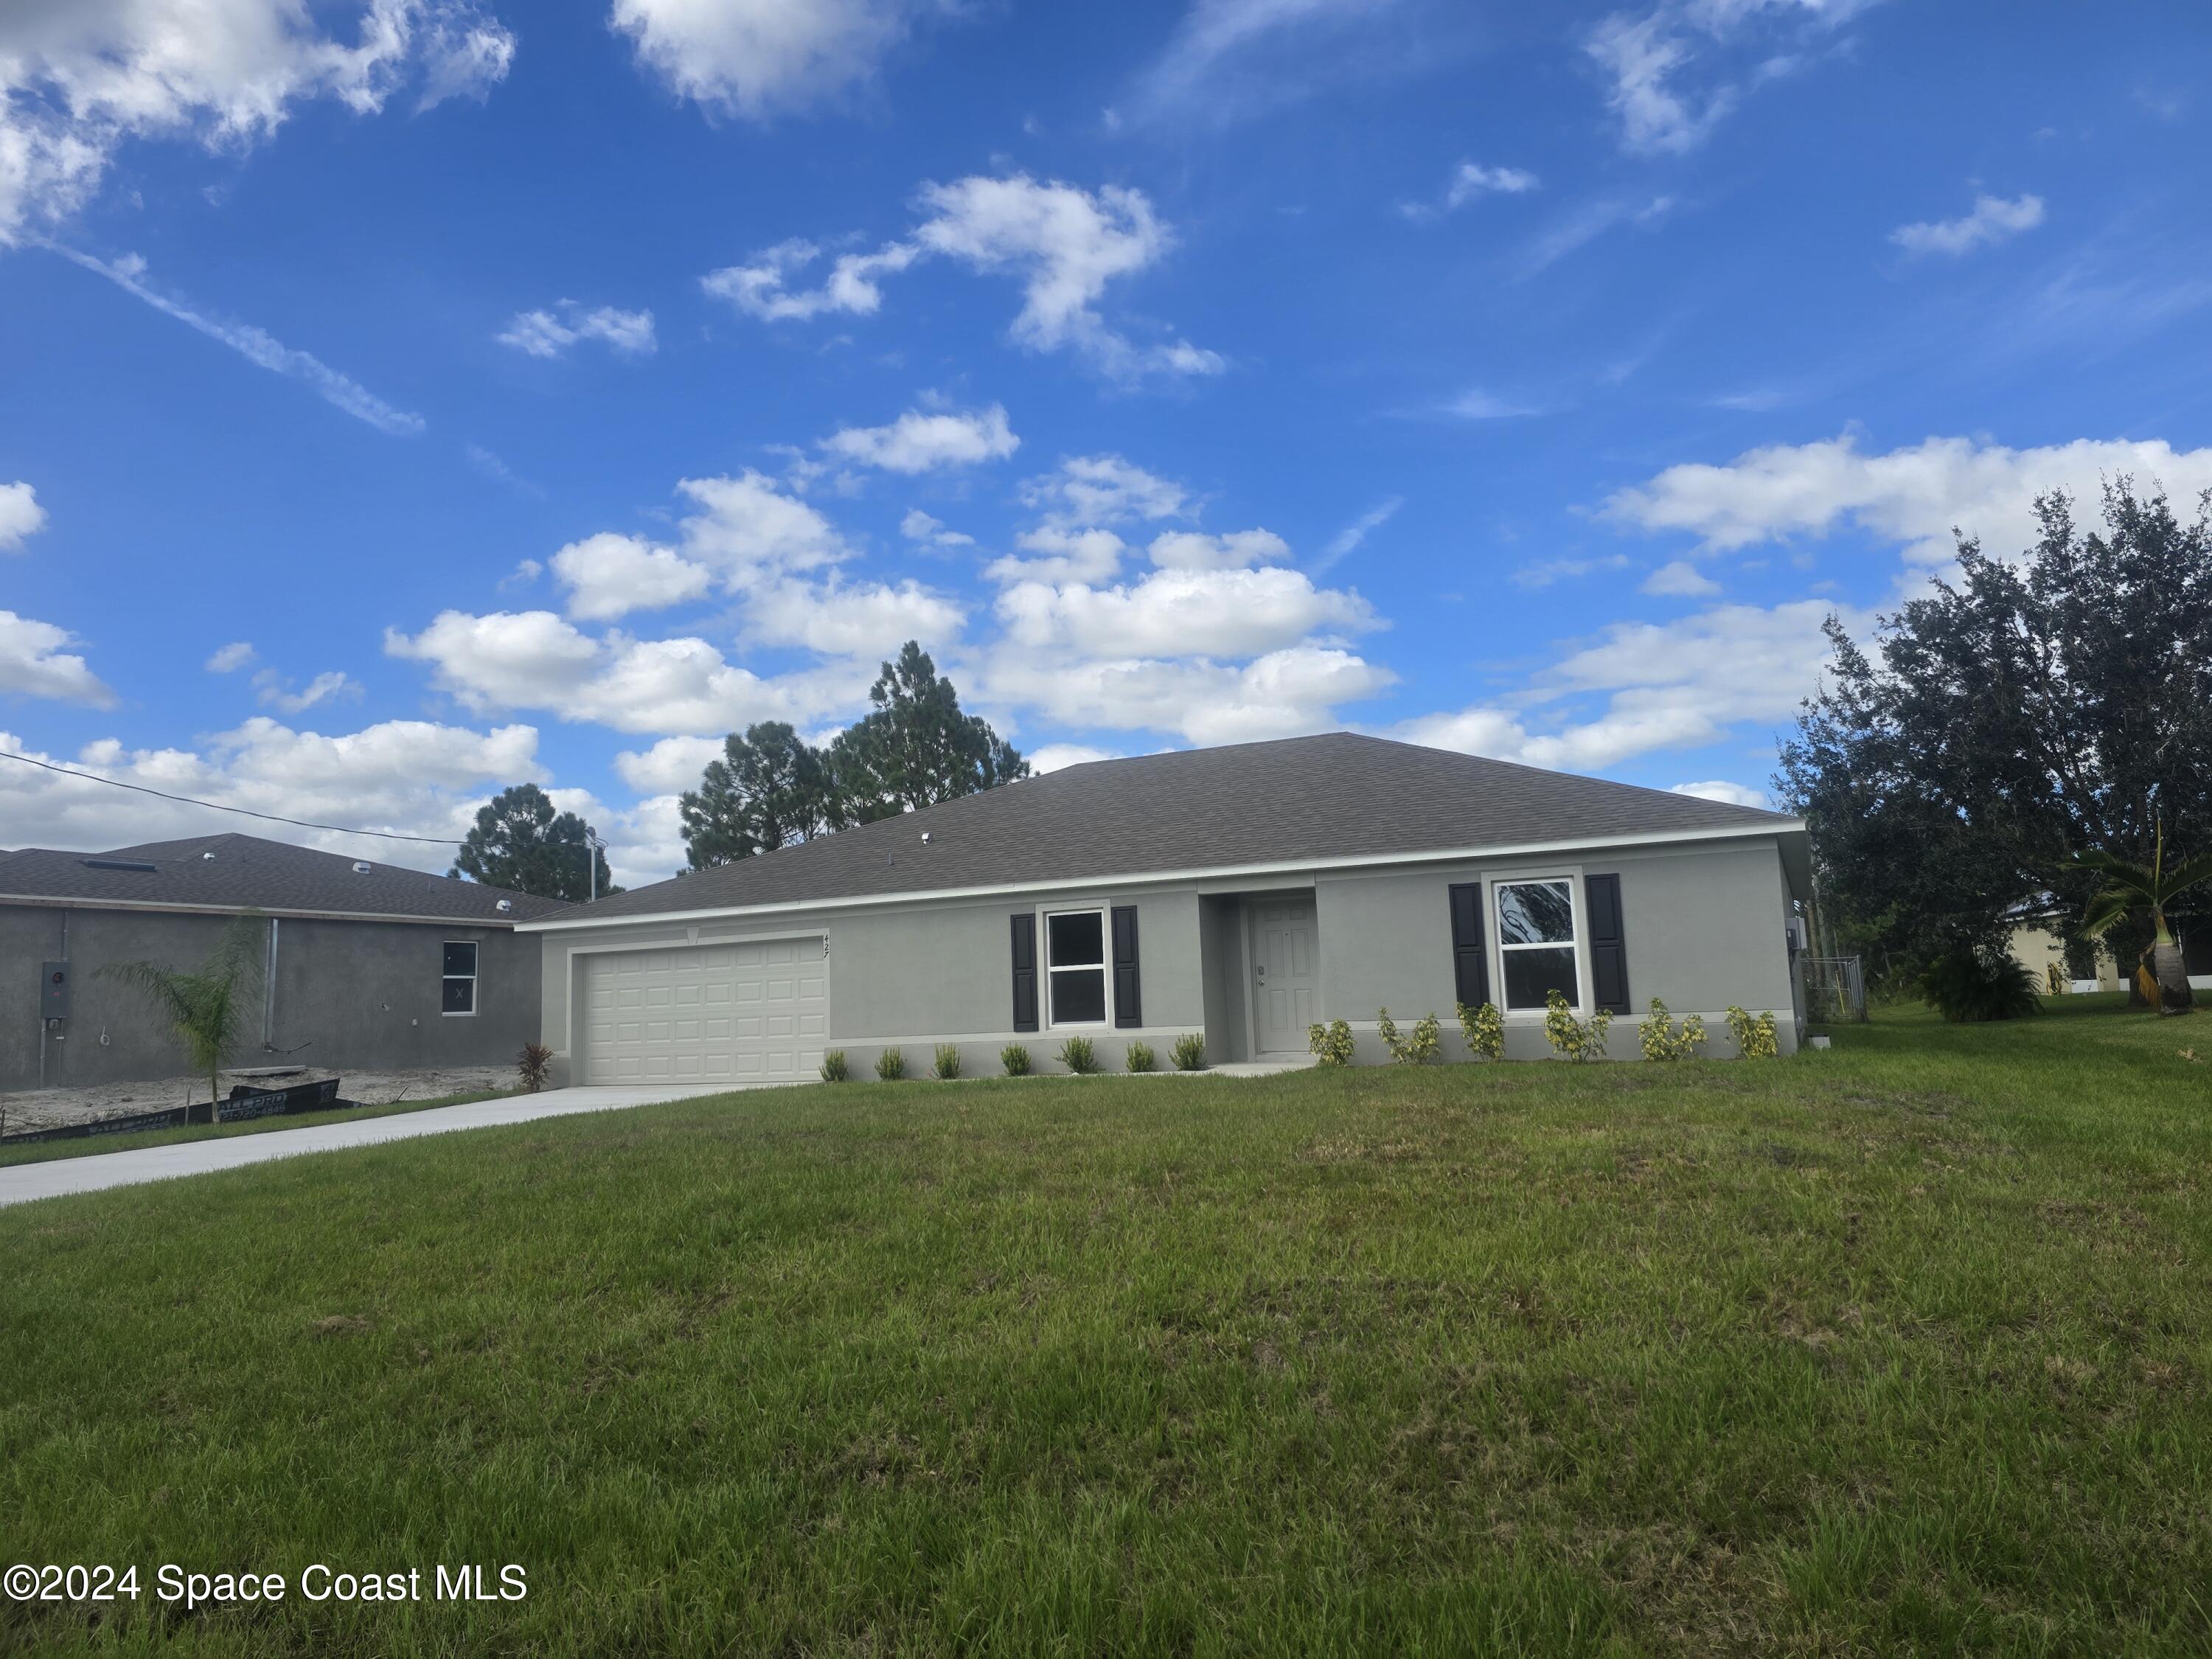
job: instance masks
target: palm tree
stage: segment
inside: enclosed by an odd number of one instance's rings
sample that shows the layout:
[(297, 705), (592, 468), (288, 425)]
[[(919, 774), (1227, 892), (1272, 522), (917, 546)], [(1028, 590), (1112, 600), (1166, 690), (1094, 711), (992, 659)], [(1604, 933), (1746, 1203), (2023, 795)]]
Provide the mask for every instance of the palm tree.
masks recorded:
[(2154, 936), (2150, 955), (2162, 1012), (2180, 1013), (2195, 1006), (2182, 951), (2169, 929), (2168, 913), (2174, 902), (2192, 889), (2212, 880), (2212, 853), (2169, 869), (2165, 862), (2162, 822), (2158, 827), (2153, 861), (2147, 869), (2102, 851), (2081, 854), (2074, 860), (2078, 867), (2097, 872), (2106, 877), (2107, 885), (2090, 900), (2084, 915), (2082, 933), (2091, 938), (2101, 937), (2132, 911), (2148, 908), (2154, 924)]
[(220, 1071), (239, 1043), (260, 972), (258, 916), (246, 913), (234, 919), (199, 969), (189, 972), (146, 961), (110, 963), (96, 970), (96, 975), (139, 988), (169, 1024), (193, 1071), (209, 1077), (211, 1103), (218, 1097)]

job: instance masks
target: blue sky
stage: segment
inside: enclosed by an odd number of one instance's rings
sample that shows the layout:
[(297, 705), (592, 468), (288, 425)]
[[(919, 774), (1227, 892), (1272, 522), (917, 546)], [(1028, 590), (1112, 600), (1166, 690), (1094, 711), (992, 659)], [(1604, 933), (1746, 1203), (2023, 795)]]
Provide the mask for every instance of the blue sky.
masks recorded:
[[(2212, 485), (2212, 270), (2203, 160), (2212, 146), (2212, 17), (2199, 4), (1940, 5), (1913, 0), (1675, 0), (1626, 9), (1431, 0), (1178, 0), (1101, 7), (956, 0), (30, 0), (0, 19), (0, 749), (262, 811), (453, 836), (491, 788), (530, 777), (594, 817), (632, 884), (680, 861), (672, 803), (726, 729), (771, 717), (825, 733), (860, 711), (879, 656), (919, 636), (976, 707), (1043, 763), (1349, 726), (1655, 785), (1748, 797), (1768, 786), (1776, 733), (1817, 679), (1828, 611), (1860, 630), (1947, 558), (1953, 524), (2014, 550), (2035, 492), (2130, 471), (2187, 498)], [(0, 845), (100, 845), (250, 823), (15, 766), (0, 789)]]

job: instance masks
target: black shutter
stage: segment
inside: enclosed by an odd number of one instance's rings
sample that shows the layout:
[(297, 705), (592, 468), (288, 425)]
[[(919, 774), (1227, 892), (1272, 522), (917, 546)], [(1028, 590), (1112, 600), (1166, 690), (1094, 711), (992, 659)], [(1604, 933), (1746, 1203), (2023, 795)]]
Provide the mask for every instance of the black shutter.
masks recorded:
[(1012, 978), (1012, 1029), (1023, 1032), (1034, 1032), (1039, 1029), (1036, 959), (1036, 919), (1034, 912), (1015, 913), (1011, 918)]
[(1133, 906), (1116, 906), (1110, 911), (1115, 1025), (1119, 1028), (1132, 1028), (1142, 1025), (1138, 950), (1137, 908)]
[(1473, 1010), (1490, 1000), (1483, 916), (1482, 883), (1455, 884), (1449, 888), (1456, 1000)]
[(1623, 1016), (1631, 1012), (1620, 884), (1618, 874), (1587, 875), (1584, 882), (1590, 940), (1594, 1006)]

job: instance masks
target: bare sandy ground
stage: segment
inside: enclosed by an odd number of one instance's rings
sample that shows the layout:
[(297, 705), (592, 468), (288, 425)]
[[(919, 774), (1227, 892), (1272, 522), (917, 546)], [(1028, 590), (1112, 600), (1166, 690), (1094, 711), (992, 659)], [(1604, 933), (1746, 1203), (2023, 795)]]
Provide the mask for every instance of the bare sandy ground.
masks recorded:
[[(113, 1115), (155, 1110), (208, 1098), (205, 1079), (174, 1079), (0, 1094), (0, 1110), (9, 1133), (66, 1126)], [(342, 1071), (309, 1067), (277, 1076), (250, 1077), (227, 1072), (222, 1079), (225, 1094), (238, 1081), (279, 1089), (337, 1076), (341, 1079), (340, 1097), (359, 1103), (378, 1104), (516, 1088), (514, 1067), (495, 1066), (393, 1071)]]

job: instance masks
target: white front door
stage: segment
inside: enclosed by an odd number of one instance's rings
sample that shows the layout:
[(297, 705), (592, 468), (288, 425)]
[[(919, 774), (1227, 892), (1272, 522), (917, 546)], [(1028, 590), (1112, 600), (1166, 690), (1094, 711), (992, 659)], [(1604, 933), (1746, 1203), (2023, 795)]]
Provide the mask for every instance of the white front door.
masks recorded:
[(1308, 1052), (1308, 1027), (1318, 1020), (1317, 931), (1314, 901), (1307, 897), (1251, 902), (1255, 1046), (1261, 1054)]

